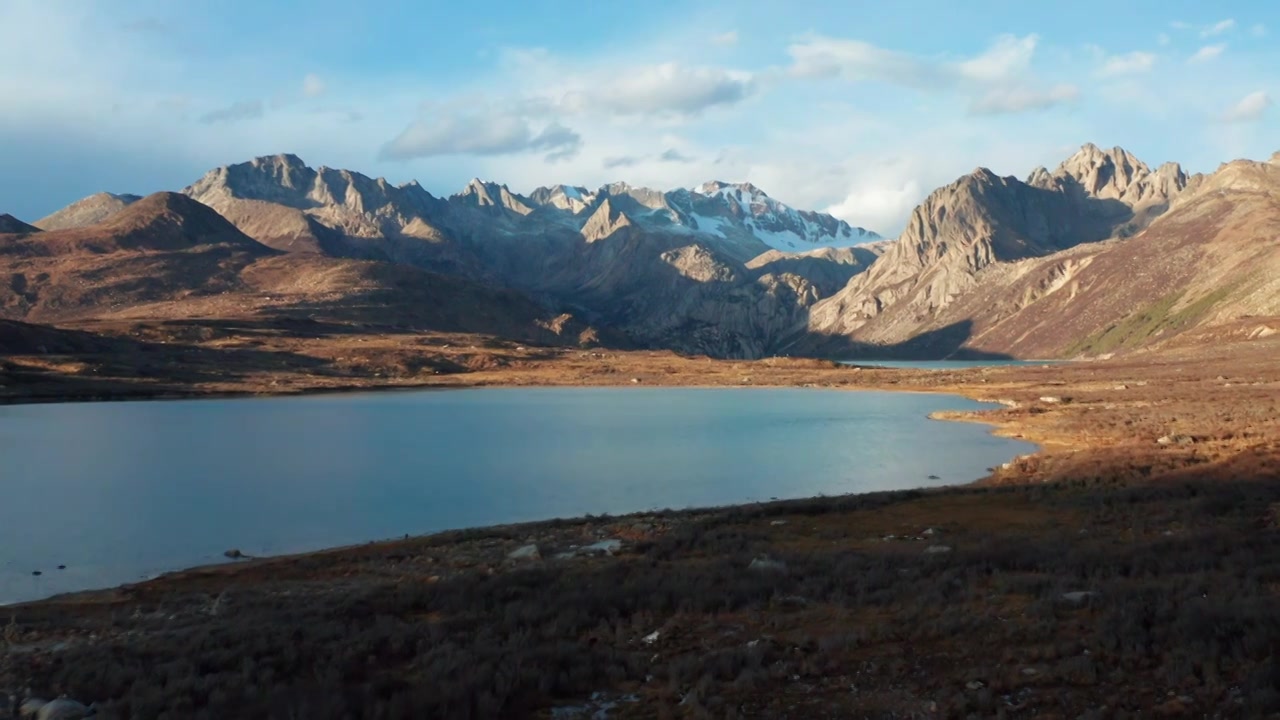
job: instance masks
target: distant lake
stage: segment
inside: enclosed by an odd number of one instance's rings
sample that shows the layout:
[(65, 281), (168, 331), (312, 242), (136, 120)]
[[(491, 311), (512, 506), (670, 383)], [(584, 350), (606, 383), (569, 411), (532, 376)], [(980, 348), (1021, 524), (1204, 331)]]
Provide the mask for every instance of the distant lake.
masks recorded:
[(1005, 360), (1001, 359), (975, 360), (879, 360), (875, 359), (857, 360), (846, 360), (837, 361), (842, 364), (870, 367), (935, 370), (956, 370), (983, 367), (1012, 366), (1038, 366), (1058, 364), (1062, 361), (1048, 360)]
[(982, 425), (930, 421), (930, 411), (977, 409), (981, 404), (953, 396), (797, 389), (546, 388), (391, 392), (280, 398), (0, 406), (0, 603), (131, 582), (166, 571), (218, 561), (230, 547), (251, 555), (280, 554), (442, 530), (582, 515), (707, 506), (962, 483), (985, 476), (987, 469), (1035, 446), (994, 436)]

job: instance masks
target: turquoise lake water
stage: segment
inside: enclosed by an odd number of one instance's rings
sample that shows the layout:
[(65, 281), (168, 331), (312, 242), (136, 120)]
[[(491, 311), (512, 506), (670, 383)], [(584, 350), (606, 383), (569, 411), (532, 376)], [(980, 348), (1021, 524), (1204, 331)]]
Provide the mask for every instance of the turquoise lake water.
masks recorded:
[(982, 407), (964, 398), (923, 394), (786, 389), (556, 388), (365, 393), (282, 398), (0, 406), (0, 603), (139, 580), (161, 572), (223, 560), (223, 551), (235, 547), (250, 555), (280, 554), (442, 530), (550, 518), (730, 504), (969, 482), (1034, 445), (992, 436), (986, 426), (927, 420), (930, 411)]

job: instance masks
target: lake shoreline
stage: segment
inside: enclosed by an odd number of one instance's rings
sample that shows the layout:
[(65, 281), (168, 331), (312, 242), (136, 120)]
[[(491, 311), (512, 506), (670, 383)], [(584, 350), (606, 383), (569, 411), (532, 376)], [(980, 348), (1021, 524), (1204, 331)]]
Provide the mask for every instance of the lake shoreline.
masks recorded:
[[(722, 386), (708, 385), (686, 385), (669, 387), (624, 385), (613, 386), (599, 385), (590, 387), (572, 386), (508, 386), (485, 383), (485, 385), (412, 388), (377, 387), (370, 391), (359, 389), (343, 392), (333, 389), (320, 393), (295, 393), (284, 395), (237, 396), (229, 399), (272, 399), (337, 396), (349, 399), (355, 396), (383, 396), (394, 392), (405, 394), (428, 390), (491, 390), (496, 392), (528, 390), (539, 391), (575, 390), (650, 393), (656, 391), (683, 390), (716, 392), (735, 391), (795, 391), (828, 394), (837, 391), (879, 394), (883, 396), (914, 396), (929, 397), (928, 406), (943, 407), (962, 401), (966, 404), (979, 404), (961, 395), (949, 392), (861, 387), (827, 388), (806, 388), (789, 385)], [(741, 507), (761, 505), (770, 502), (805, 502), (872, 493), (898, 491), (883, 489), (884, 478), (872, 474), (852, 482), (863, 489), (818, 492), (814, 489), (805, 490), (802, 485), (789, 490), (783, 487), (758, 488), (746, 494), (750, 499), (734, 499), (717, 502), (689, 502), (673, 497), (668, 499), (669, 505), (657, 505), (651, 508), (646, 505), (633, 504), (634, 509), (611, 510), (593, 517), (626, 518), (657, 513), (664, 517), (700, 516)], [(448, 533), (469, 532), (499, 529), (512, 532), (524, 531), (537, 533), (543, 526), (583, 521), (594, 516), (587, 514), (552, 514), (530, 519), (506, 522), (482, 522), (466, 525), (460, 525), (403, 536), (370, 534), (344, 543), (303, 543), (311, 547), (263, 552), (262, 548), (231, 541), (238, 557), (244, 550), (244, 557), (255, 563), (286, 562), (310, 555), (326, 554), (369, 545), (392, 543), (411, 537), (417, 539)], [(219, 568), (219, 572), (235, 572), (234, 568), (251, 564), (234, 561), (240, 558), (228, 556), (232, 562), (216, 559), (196, 563), (152, 566), (161, 568), (145, 579), (114, 583), (104, 583), (100, 586), (54, 593), (39, 599), (0, 603), (0, 608), (47, 601), (58, 602), (69, 596), (86, 599), (100, 593), (109, 595), (123, 588)], [(1038, 446), (1024, 442), (1025, 447), (1010, 446), (1006, 455), (978, 461), (984, 463), (975, 466), (972, 461), (961, 470), (940, 459), (938, 463), (917, 468), (920, 486), (912, 487), (907, 483), (897, 483), (902, 490), (927, 490), (942, 487), (957, 487), (972, 484), (987, 476), (980, 470), (987, 464), (1038, 452)], [(941, 422), (947, 413), (958, 412), (983, 413), (987, 408), (977, 407), (968, 411), (919, 409), (915, 412), (908, 412), (906, 416), (930, 422)], [(876, 399), (867, 401), (875, 407), (896, 407), (899, 403)], [(954, 478), (958, 476), (965, 479), (949, 481), (942, 486), (934, 472)], [(84, 559), (59, 556), (58, 560), (66, 560), (78, 567), (84, 566)], [(993, 424), (978, 421), (987, 426), (987, 435), (996, 435)], [(901, 470), (894, 477), (916, 476), (911, 471)], [(757, 499), (772, 494), (783, 495), (783, 499), (772, 498), (768, 501)], [(791, 395), (774, 397), (779, 401), (803, 396)], [(967, 447), (976, 441), (968, 438), (959, 444)], [(797, 412), (795, 418), (803, 419), (805, 412)], [(337, 533), (351, 539), (353, 533)], [(202, 555), (210, 558), (207, 547)], [(803, 401), (805, 406), (811, 405), (811, 401)], [(208, 399), (228, 399), (223, 396)]]
[[(1251, 678), (1267, 671), (1267, 655), (1234, 641), (1205, 646), (1193, 629), (1205, 610), (1271, 639), (1254, 600), (1271, 596), (1264, 579), (1280, 573), (1274, 509), (1280, 501), (1280, 374), (1273, 342), (1066, 365), (924, 372), (839, 369), (817, 361), (707, 361), (663, 353), (503, 352), (484, 370), (432, 378), (429, 387), (546, 386), (784, 386), (945, 393), (1000, 405), (934, 419), (979, 422), (1039, 446), (976, 484), (751, 504), (711, 509), (557, 520), (454, 531), (183, 570), (140, 583), (5, 607), (12, 619), (0, 660), (0, 685), (98, 701), (124, 715), (211, 701), (177, 678), (166, 681), (150, 673), (156, 660), (198, 662), (225, 693), (241, 687), (244, 653), (273, 671), (282, 688), (305, 688), (309, 699), (367, 686), (368, 672), (435, 693), (415, 704), (445, 710), (491, 695), (508, 716), (545, 716), (552, 708), (636, 696), (640, 707), (672, 706), (707, 681), (725, 701), (767, 713), (818, 714), (830, 706), (912, 715), (930, 711), (991, 715), (999, 708), (1057, 708), (1072, 716), (1103, 706), (1145, 713), (1159, 707), (1204, 712), (1254, 705), (1265, 697)], [(1218, 673), (1180, 682), (1172, 699), (1164, 691), (1187, 663), (1212, 663)], [(1151, 618), (1150, 597), (1164, 598), (1148, 635), (1132, 638), (1133, 618)], [(503, 657), (524, 664), (513, 676), (448, 669), (505, 667)], [(339, 679), (326, 686), (307, 685), (319, 672)], [(117, 669), (110, 680), (90, 670), (105, 663)], [(619, 543), (611, 553), (584, 550), (605, 541)], [(1204, 586), (1209, 600), (1182, 591)], [(541, 673), (549, 660), (564, 677)]]

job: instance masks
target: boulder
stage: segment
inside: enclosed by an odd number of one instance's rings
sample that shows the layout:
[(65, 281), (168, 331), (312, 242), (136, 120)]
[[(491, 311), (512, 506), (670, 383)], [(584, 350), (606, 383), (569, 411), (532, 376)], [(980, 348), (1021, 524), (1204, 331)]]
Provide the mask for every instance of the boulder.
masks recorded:
[(512, 560), (538, 560), (542, 558), (537, 544), (529, 544), (520, 547), (509, 553), (507, 557)]

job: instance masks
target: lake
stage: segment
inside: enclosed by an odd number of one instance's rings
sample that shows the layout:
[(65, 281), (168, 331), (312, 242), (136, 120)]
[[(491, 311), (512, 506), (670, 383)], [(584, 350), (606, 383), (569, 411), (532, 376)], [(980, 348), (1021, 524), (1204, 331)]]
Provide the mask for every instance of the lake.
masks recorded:
[(933, 410), (982, 408), (981, 404), (953, 396), (804, 389), (544, 388), (363, 393), (301, 397), (0, 406), (0, 603), (131, 582), (166, 571), (223, 560), (224, 551), (235, 547), (250, 555), (280, 554), (449, 529), (562, 517), (718, 505), (962, 483), (1035, 446), (992, 436), (986, 426), (927, 420)]

